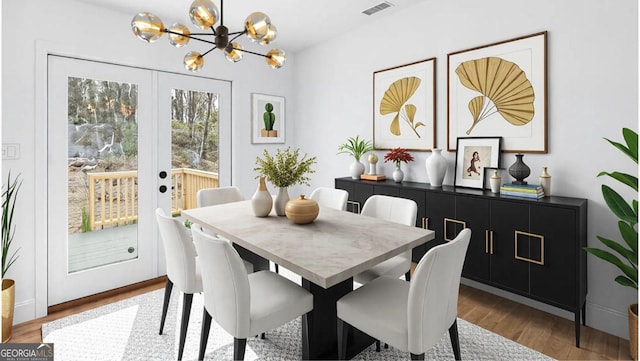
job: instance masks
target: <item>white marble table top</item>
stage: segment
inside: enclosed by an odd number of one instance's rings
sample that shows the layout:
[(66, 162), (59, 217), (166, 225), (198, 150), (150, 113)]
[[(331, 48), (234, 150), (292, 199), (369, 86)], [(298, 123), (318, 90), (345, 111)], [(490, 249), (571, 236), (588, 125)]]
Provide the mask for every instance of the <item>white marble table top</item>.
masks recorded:
[(201, 226), (225, 237), (245, 248), (298, 274), (302, 277), (324, 288), (329, 288), (381, 262), (433, 239), (435, 233), (430, 230), (407, 226), (349, 212), (321, 207), (318, 218), (312, 223), (304, 225), (295, 224), (283, 216), (276, 216), (273, 212), (267, 217), (262, 218), (254, 216), (250, 201), (237, 202), (186, 210), (181, 213), (184, 217)]

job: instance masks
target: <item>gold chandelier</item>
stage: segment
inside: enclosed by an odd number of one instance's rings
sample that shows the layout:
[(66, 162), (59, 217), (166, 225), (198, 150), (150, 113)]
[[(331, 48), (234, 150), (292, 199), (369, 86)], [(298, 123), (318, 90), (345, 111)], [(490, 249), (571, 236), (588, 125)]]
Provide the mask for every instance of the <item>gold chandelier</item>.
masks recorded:
[[(223, 0), (220, 0), (220, 13), (214, 3), (210, 0), (194, 0), (190, 7), (189, 14), (191, 21), (201, 29), (210, 29), (213, 33), (193, 33), (184, 25), (175, 22), (169, 29), (165, 28), (160, 18), (148, 12), (138, 13), (131, 22), (132, 29), (137, 38), (150, 43), (160, 38), (164, 33), (168, 33), (169, 42), (176, 47), (180, 48), (188, 43), (191, 38), (214, 46), (203, 54), (196, 51), (190, 51), (184, 58), (185, 69), (195, 72), (199, 71), (204, 64), (204, 56), (216, 49), (222, 49), (227, 59), (232, 62), (239, 62), (243, 57), (243, 53), (247, 53), (265, 57), (268, 65), (275, 69), (282, 67), (286, 59), (284, 50), (276, 48), (272, 49), (265, 54), (261, 54), (244, 49), (239, 43), (235, 42), (237, 38), (244, 34), (254, 42), (264, 45), (268, 45), (275, 39), (277, 31), (267, 15), (261, 12), (254, 12), (245, 19), (244, 30), (230, 33), (223, 21)], [(206, 40), (195, 36), (214, 36), (214, 41)], [(213, 28), (219, 19), (219, 25)]]

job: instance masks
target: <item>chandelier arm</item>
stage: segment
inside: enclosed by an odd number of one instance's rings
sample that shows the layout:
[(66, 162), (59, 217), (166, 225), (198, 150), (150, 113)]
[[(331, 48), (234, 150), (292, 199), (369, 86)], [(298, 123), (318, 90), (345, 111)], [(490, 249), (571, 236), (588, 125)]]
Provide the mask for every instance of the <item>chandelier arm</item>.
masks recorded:
[[(216, 43), (214, 42), (198, 38), (190, 35), (186, 35), (181, 33), (176, 32), (166, 29), (165, 28), (164, 32), (172, 34), (177, 35), (191, 39), (203, 42), (214, 45), (215, 47)], [(211, 35), (209, 34), (203, 34), (206, 35)]]
[(218, 48), (214, 47), (204, 53), (199, 56), (202, 57), (203, 57), (214, 50)]
[(241, 33), (233, 33), (229, 35), (232, 35), (237, 34), (236, 36), (229, 40), (229, 43), (233, 42), (233, 41), (245, 33), (243, 32), (239, 32)]
[(271, 56), (264, 54), (262, 54), (255, 52), (243, 49), (242, 50), (238, 49), (236, 49), (236, 50), (244, 52), (255, 55), (260, 56), (267, 58), (271, 58)]

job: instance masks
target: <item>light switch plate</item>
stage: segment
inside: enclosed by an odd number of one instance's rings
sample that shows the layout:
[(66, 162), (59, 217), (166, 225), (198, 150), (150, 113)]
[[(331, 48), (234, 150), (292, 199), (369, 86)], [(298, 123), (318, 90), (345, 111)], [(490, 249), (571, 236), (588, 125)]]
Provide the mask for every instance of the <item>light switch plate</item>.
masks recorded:
[(19, 159), (20, 155), (20, 148), (19, 144), (13, 143), (11, 144), (3, 144), (2, 147), (2, 159), (5, 160), (12, 160)]

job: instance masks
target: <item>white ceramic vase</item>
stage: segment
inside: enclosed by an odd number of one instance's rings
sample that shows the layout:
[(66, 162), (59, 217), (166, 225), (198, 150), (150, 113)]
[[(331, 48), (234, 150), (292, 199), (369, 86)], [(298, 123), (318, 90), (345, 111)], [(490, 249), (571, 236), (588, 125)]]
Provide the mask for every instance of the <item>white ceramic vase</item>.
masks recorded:
[(359, 161), (359, 158), (358, 160), (354, 160), (354, 161), (350, 166), (350, 174), (353, 180), (354, 179), (360, 179), (360, 177), (364, 172), (365, 168), (364, 164)]
[(539, 183), (542, 187), (544, 191), (544, 196), (551, 196), (551, 177), (548, 173), (547, 171), (547, 167), (542, 167), (542, 172), (539, 178)]
[(501, 180), (501, 176), (499, 175), (497, 170), (494, 170), (493, 174), (490, 178), (490, 184), (491, 192), (494, 193), (498, 193), (500, 192)]
[(429, 180), (431, 186), (441, 187), (446, 174), (447, 168), (447, 163), (445, 158), (441, 153), (442, 149), (434, 148), (431, 155), (425, 160), (425, 164)]
[(288, 189), (287, 187), (280, 187), (278, 188), (278, 192), (277, 194), (273, 205), (276, 215), (280, 216), (284, 216), (286, 215), (285, 208), (286, 204), (289, 200)]
[(260, 177), (258, 187), (251, 200), (251, 203), (254, 214), (258, 217), (264, 217), (268, 216), (272, 209), (273, 201), (271, 196), (266, 187), (265, 181), (265, 177)]
[(393, 170), (392, 176), (394, 181), (399, 183), (402, 182), (403, 178), (404, 178), (404, 174), (399, 165)]
[(360, 163), (360, 159), (355, 159), (349, 168), (349, 171), (351, 175), (351, 178), (356, 179), (360, 179), (360, 174), (361, 176), (364, 172), (364, 163), (363, 165), (361, 161)]

